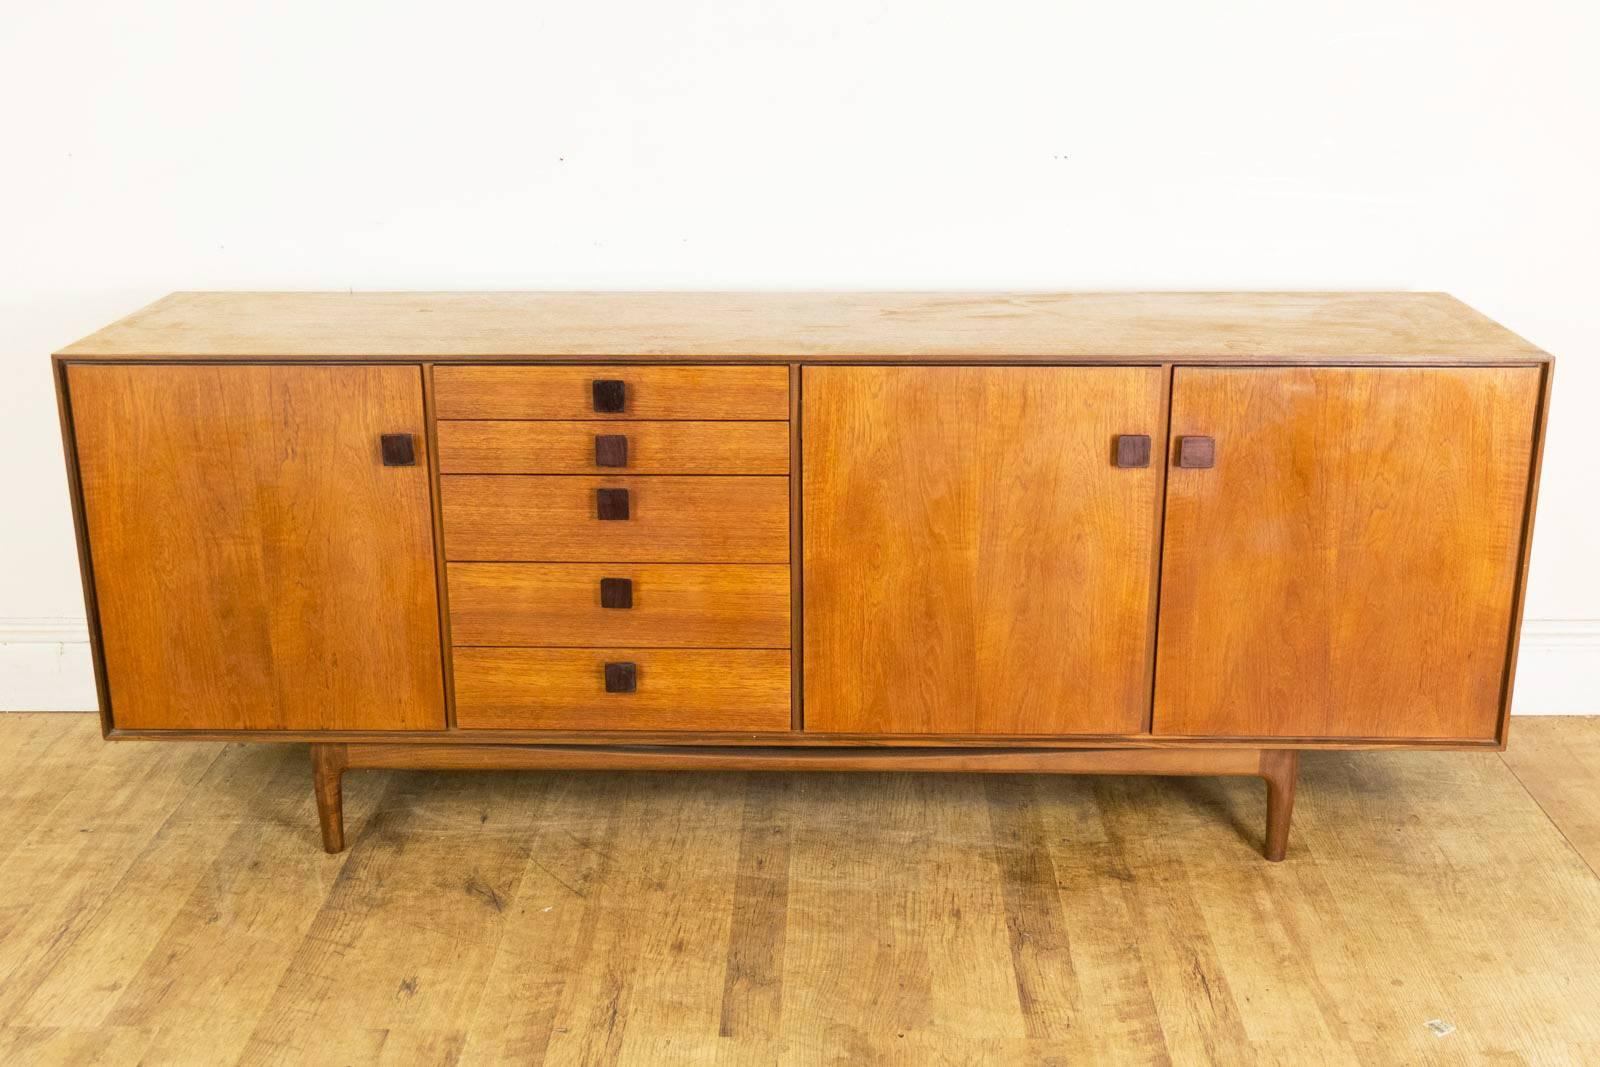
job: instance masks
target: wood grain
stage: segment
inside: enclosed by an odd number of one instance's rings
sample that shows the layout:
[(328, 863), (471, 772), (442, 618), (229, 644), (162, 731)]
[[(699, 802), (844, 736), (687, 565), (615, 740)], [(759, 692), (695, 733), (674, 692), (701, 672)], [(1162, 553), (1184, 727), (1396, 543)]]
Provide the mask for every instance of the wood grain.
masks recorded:
[[(0, 1060), (27, 1064), (235, 1062), (609, 1062), (620, 1062), (1193, 1063), (1600, 1062), (1600, 881), (1495, 753), (1320, 753), (1303, 757), (1293, 848), (1283, 865), (1257, 859), (1265, 792), (1257, 780), (896, 775), (351, 772), (344, 783), (350, 850), (322, 854), (300, 745), (103, 745), (92, 715), (0, 715), (0, 935)], [(1564, 790), (1572, 813), (1596, 825), (1600, 791), (1563, 761), (1600, 767), (1600, 735), (1589, 718), (1518, 718), (1513, 727), (1526, 781)], [(1434, 1018), (1456, 1027), (1440, 1039), (1423, 1025)]]
[[(571, 646), (787, 648), (790, 642), (790, 574), (787, 565), (576, 564), (454, 563), (449, 565), (450, 605), (453, 640), (460, 645), (505, 646)], [(601, 605), (600, 582), (608, 577), (632, 581), (632, 607), (612, 610)]]
[(378, 439), (385, 432), (410, 432), (424, 448), (421, 382), (417, 367), (147, 366), (71, 366), (69, 383), (113, 724), (127, 729), (438, 729), (444, 721), (428, 466), (384, 467)]
[[(541, 420), (593, 420), (597, 416), (619, 420), (786, 420), (788, 416), (788, 374), (783, 367), (739, 366), (606, 367), (602, 366), (439, 366), (435, 378), (439, 419)], [(597, 413), (592, 390), (593, 381), (620, 377), (626, 387), (623, 406), (614, 413)]]
[[(440, 480), (446, 556), (453, 561), (592, 561), (786, 563), (788, 559), (788, 481), (785, 477), (695, 476), (597, 477), (447, 475)], [(627, 489), (630, 501), (628, 519), (606, 521), (597, 518), (596, 491), (603, 488)]]
[(803, 371), (805, 726), (823, 732), (1006, 734), (1137, 733), (1142, 729), (1149, 696), (1145, 664), (1151, 638), (1150, 591), (1154, 576), (1154, 528), (1161, 469), (1118, 469), (1111, 450), (1118, 433), (1159, 432), (1163, 379), (1161, 368), (822, 368)]
[(614, 469), (597, 465), (596, 436), (617, 434), (626, 438), (626, 461), (619, 468), (631, 474), (719, 474), (786, 475), (789, 470), (789, 428), (787, 422), (691, 421), (623, 422), (505, 421), (472, 421), (444, 420), (438, 424), (441, 470), (448, 474), (595, 474)]
[(1156, 734), (1494, 739), (1498, 732), (1540, 377), (1537, 368), (1323, 369), (1178, 368), (1175, 383), (1171, 434), (1216, 437), (1214, 469), (1173, 469), (1169, 476), (1154, 720)]
[[(454, 653), (457, 721), (462, 729), (696, 730), (715, 729), (746, 730), (786, 729), (789, 719), (789, 652), (783, 650), (457, 648)], [(637, 664), (637, 692), (606, 693), (604, 683), (604, 664), (626, 660)]]
[[(342, 293), (176, 293), (62, 350), (73, 358), (247, 357), (478, 360), (518, 358), (725, 361), (813, 359), (840, 360), (1063, 360), (1161, 362), (1197, 359), (1409, 362), (1542, 361), (1544, 352), (1446, 294), (1385, 292), (1153, 293), (730, 293), (696, 292)], [(583, 394), (547, 418), (584, 418), (593, 412), (588, 380), (619, 375), (596, 373), (577, 383)], [(497, 405), (486, 381), (480, 396)], [(441, 406), (442, 417), (459, 417), (455, 408)], [(449, 378), (440, 373), (441, 402)]]

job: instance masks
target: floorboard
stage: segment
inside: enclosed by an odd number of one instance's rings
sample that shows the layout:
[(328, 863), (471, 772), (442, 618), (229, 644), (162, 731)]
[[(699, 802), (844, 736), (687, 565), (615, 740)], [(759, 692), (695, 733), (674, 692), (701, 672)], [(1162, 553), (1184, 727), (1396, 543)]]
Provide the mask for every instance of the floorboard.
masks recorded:
[(1511, 741), (1502, 757), (1536, 801), (1593, 871), (1600, 872), (1600, 716), (1592, 717), (1543, 717), (1516, 720), (1512, 726)]
[(1305, 755), (1288, 861), (1259, 858), (1265, 791), (1255, 780), (930, 775), (352, 772), (345, 778), (350, 850), (335, 857), (321, 852), (304, 745), (102, 743), (92, 716), (7, 714), (0, 726), (0, 1061), (38, 1063), (1059, 1063), (1600, 1063), (1600, 718), (1519, 718), (1507, 753), (1324, 752)]

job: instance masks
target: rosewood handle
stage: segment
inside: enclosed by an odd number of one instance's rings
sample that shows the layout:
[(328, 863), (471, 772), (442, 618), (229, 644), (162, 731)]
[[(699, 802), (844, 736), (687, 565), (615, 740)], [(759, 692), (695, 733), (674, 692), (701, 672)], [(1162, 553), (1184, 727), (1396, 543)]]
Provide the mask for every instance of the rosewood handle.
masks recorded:
[(629, 490), (624, 488), (598, 488), (596, 492), (598, 519), (607, 521), (626, 520), (630, 517)]
[(1209, 436), (1184, 436), (1179, 438), (1177, 461), (1177, 467), (1191, 469), (1208, 469), (1214, 467), (1215, 453), (1214, 439)]
[(628, 438), (624, 435), (611, 435), (596, 435), (594, 439), (594, 464), (599, 467), (626, 467), (628, 458)]
[(1116, 437), (1115, 446), (1114, 465), (1119, 468), (1146, 468), (1150, 465), (1151, 447), (1151, 438), (1147, 435), (1122, 434)]
[(631, 579), (623, 578), (600, 578), (600, 601), (603, 609), (630, 609), (633, 605), (633, 588)]
[(610, 693), (631, 693), (637, 690), (637, 665), (632, 662), (606, 662), (604, 668), (605, 692)]
[(619, 413), (624, 411), (626, 404), (626, 383), (622, 380), (593, 380), (592, 385), (593, 411), (603, 413)]
[(399, 434), (384, 434), (380, 437), (382, 460), (384, 466), (415, 466), (415, 440), (413, 434), (401, 433)]

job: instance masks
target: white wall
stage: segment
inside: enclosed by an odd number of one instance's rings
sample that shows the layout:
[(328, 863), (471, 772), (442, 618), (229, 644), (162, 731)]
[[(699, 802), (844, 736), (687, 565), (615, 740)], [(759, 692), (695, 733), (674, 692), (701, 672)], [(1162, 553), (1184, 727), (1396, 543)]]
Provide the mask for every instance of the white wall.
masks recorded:
[(173, 288), (1419, 288), (1451, 291), (1559, 356), (1517, 704), (1521, 711), (1600, 711), (1600, 567), (1595, 562), (1600, 456), (1589, 410), (1600, 404), (1599, 199), (1600, 15), (1592, 2), (1110, 3), (786, 2), (409, 4), (153, 0), (9, 5), (0, 28), (0, 219), (0, 507), (0, 707), (77, 706), (92, 701), (47, 353)]

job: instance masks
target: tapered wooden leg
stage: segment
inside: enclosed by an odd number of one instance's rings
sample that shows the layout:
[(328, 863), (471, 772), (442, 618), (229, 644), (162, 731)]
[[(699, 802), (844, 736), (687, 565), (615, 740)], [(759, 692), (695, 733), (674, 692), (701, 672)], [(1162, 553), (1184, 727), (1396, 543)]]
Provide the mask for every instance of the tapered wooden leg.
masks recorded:
[(1260, 774), (1267, 782), (1267, 820), (1264, 856), (1270, 861), (1282, 861), (1286, 855), (1298, 772), (1299, 752), (1293, 749), (1262, 750), (1260, 760)]
[(348, 764), (347, 745), (340, 743), (313, 743), (310, 747), (314, 787), (323, 842), (326, 851), (332, 855), (340, 852), (345, 848), (342, 805), (342, 776)]

